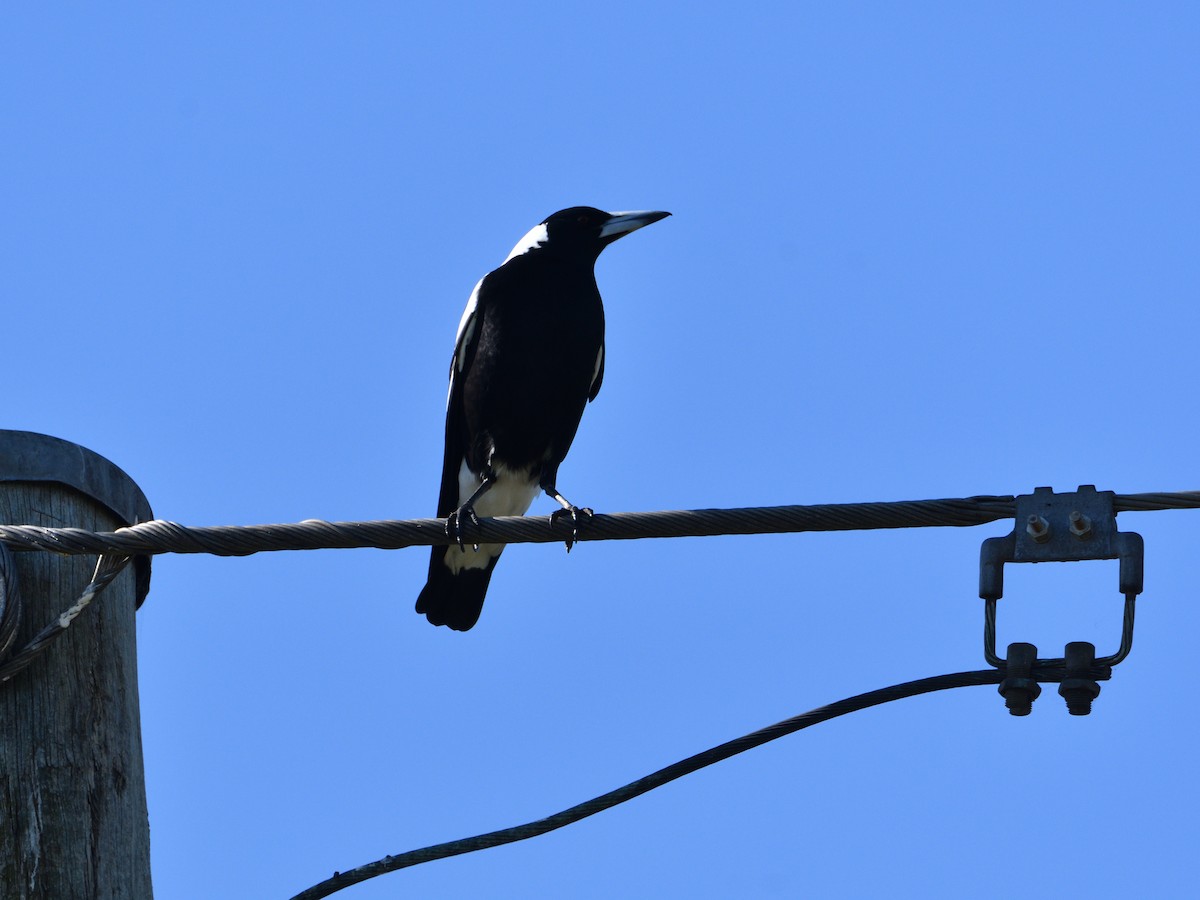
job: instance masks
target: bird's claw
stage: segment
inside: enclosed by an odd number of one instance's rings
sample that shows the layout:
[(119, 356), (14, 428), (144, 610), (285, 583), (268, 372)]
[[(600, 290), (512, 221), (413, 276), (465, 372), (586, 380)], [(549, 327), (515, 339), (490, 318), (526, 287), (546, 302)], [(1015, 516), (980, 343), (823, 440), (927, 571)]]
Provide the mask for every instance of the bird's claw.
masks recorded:
[[(452, 512), (447, 516), (445, 529), (446, 535), (456, 541), (461, 551), (465, 552), (465, 546), (462, 534), (461, 520), (464, 515), (476, 527), (481, 525), (473, 507), (465, 506)], [(477, 552), (479, 548), (478, 543), (473, 543), (473, 549)]]
[(550, 517), (550, 524), (552, 529), (560, 517), (570, 516), (572, 524), (571, 535), (565, 541), (568, 554), (578, 539), (580, 515), (590, 518), (594, 515), (593, 509), (571, 506), (555, 510)]

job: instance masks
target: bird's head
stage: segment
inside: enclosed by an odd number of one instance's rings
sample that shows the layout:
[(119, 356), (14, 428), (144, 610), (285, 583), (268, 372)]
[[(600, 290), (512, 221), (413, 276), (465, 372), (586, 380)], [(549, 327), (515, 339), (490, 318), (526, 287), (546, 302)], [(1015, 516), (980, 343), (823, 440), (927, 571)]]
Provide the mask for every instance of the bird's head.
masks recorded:
[(609, 213), (595, 208), (580, 206), (558, 211), (530, 230), (512, 250), (505, 262), (527, 253), (549, 251), (554, 253), (580, 257), (593, 262), (607, 245), (638, 229), (667, 217), (671, 213), (660, 211), (633, 211)]

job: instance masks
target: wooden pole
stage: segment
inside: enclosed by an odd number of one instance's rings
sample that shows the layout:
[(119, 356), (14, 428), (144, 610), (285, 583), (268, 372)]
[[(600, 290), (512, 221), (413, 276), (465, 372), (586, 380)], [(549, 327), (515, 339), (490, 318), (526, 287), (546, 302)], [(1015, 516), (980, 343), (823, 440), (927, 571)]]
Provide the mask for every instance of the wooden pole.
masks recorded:
[[(0, 897), (58, 900), (77, 898), (151, 898), (149, 835), (142, 757), (135, 643), (135, 611), (139, 598), (133, 565), (127, 568), (41, 657), (0, 687)], [(149, 506), (137, 485), (114, 465), (80, 446), (29, 432), (0, 431), (0, 522), (107, 531), (151, 517)], [(23, 613), (14, 647), (19, 648), (73, 603), (90, 579), (97, 559), (41, 552), (13, 552)], [(142, 562), (141, 590), (148, 586), (148, 566)]]

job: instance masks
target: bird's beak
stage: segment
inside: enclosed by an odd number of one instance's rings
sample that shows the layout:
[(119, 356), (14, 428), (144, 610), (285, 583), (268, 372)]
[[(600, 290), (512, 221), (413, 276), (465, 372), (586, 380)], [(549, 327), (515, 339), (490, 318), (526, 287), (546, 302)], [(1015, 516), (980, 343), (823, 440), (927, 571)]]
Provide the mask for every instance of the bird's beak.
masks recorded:
[(664, 211), (626, 211), (612, 213), (600, 230), (600, 237), (606, 244), (616, 240), (636, 230), (665, 218), (672, 214)]

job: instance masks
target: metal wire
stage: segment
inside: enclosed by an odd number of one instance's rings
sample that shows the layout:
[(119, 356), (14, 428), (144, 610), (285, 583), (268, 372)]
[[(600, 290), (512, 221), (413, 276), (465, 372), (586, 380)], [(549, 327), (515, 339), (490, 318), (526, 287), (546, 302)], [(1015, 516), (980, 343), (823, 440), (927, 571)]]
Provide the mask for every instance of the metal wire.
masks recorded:
[(129, 557), (108, 555), (99, 557), (94, 575), (77, 600), (67, 609), (42, 629), (22, 649), (6, 657), (7, 647), (0, 647), (0, 684), (6, 682), (27, 667), (59, 637), (65, 632), (74, 620), (116, 577), (130, 560)]
[(6, 545), (0, 542), (0, 662), (4, 659), (14, 642), (21, 617), (22, 607), (20, 594), (18, 590), (16, 567), (11, 553)]
[(505, 829), (389, 856), (333, 876), (295, 895), (291, 900), (319, 900), (350, 886), (381, 875), (423, 863), (528, 839), (565, 826), (620, 804), (698, 770), (813, 725), (847, 714), (892, 701), (931, 692), (969, 686), (999, 684), (1005, 675), (1002, 670), (991, 669), (943, 675), (900, 684), (848, 698), (785, 720), (697, 754), (600, 796), (542, 819)]
[[(450, 544), (443, 518), (333, 523), (319, 520), (267, 525), (190, 527), (159, 519), (110, 532), (22, 525), (0, 525), (0, 539), (14, 550), (40, 550), (71, 554), (108, 553), (122, 555), (172, 553), (205, 553), (222, 556), (239, 556), (268, 551), (358, 548), (392, 549)], [(933, 500), (600, 514), (582, 519), (577, 540), (584, 541), (928, 527), (968, 527), (1014, 516), (1014, 497), (1006, 495)], [(523, 516), (482, 519), (479, 526), (463, 522), (463, 539), (468, 543), (537, 543), (566, 541), (573, 527), (565, 518), (548, 525), (547, 518)], [(1116, 496), (1116, 511), (1200, 508), (1200, 491)]]
[[(0, 591), (8, 590), (8, 604), (0, 602), (0, 683), (25, 668), (68, 627), (70, 623), (135, 555), (148, 564), (148, 555), (162, 553), (205, 553), (222, 556), (238, 556), (267, 551), (373, 547), (383, 549), (449, 544), (444, 519), (329, 523), (318, 519), (289, 524), (242, 526), (189, 527), (159, 519), (111, 532), (92, 532), (75, 528), (49, 528), (27, 525), (0, 525), (0, 551), (49, 551), (66, 554), (101, 554), (96, 574), (77, 602), (15, 654), (10, 655), (20, 603), (11, 589), (16, 570), (0, 555)], [(967, 527), (1014, 516), (1015, 497), (990, 495), (955, 499), (604, 514), (585, 517), (577, 537), (580, 541), (927, 527)], [(524, 516), (481, 520), (478, 526), (465, 522), (462, 538), (471, 543), (535, 543), (564, 541), (572, 537), (572, 523)], [(1115, 495), (1116, 512), (1200, 508), (1200, 491)], [(990, 647), (995, 638), (995, 606), (985, 616), (985, 643)], [(1120, 659), (1129, 651), (1123, 636)], [(1132, 622), (1132, 610), (1127, 603), (1126, 620)], [(997, 665), (1000, 659), (991, 653), (988, 661)]]

